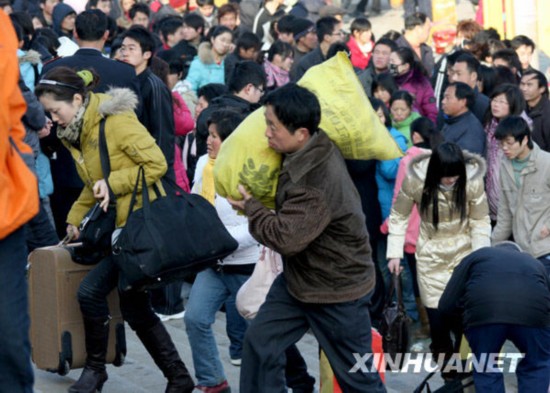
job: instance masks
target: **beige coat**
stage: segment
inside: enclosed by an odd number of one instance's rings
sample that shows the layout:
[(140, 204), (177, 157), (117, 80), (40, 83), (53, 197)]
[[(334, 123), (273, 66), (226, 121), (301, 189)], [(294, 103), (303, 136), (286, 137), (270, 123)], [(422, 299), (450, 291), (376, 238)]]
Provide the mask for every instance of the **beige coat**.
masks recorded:
[[(490, 245), (490, 233), (491, 229), (483, 178), (486, 170), (485, 161), (480, 156), (465, 152), (467, 177), (467, 218), (461, 223), (459, 215), (453, 208), (452, 191), (439, 191), (439, 219), (438, 230), (432, 225), (431, 210), (427, 217), (421, 216), (420, 231), (416, 249), (418, 281), (422, 303), (429, 308), (437, 308), (439, 300), (455, 268), (463, 258), (475, 250)], [(420, 205), (427, 169), (431, 153), (415, 156), (410, 163), (407, 176), (390, 213), (387, 258), (402, 258), (406, 231), (413, 204)]]

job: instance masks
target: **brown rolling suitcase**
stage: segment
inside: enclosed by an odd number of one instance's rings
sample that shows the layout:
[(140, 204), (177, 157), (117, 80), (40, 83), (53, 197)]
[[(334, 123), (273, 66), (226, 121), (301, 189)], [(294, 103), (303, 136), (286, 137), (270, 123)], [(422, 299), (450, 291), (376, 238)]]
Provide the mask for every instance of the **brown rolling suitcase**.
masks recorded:
[[(71, 369), (84, 367), (86, 355), (84, 340), (84, 328), (82, 316), (77, 299), (77, 293), (80, 283), (84, 277), (93, 267), (74, 263), (66, 246), (54, 246), (37, 249), (29, 255), (29, 279), (31, 328), (30, 333), (32, 352), (32, 359), (38, 368), (63, 375), (67, 374)], [(110, 325), (109, 345), (107, 356), (107, 363), (111, 363), (116, 366), (122, 365), (126, 352), (126, 345), (123, 319), (120, 311), (118, 294), (115, 289), (108, 297), (109, 307), (112, 318)]]

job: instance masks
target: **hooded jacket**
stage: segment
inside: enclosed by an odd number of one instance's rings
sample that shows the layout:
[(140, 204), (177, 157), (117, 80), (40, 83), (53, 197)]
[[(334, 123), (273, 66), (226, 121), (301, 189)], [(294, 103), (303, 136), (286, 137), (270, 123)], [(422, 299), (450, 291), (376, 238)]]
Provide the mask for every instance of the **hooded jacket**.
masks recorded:
[[(439, 222), (437, 231), (432, 223), (431, 206), (427, 216), (421, 216), (420, 231), (416, 246), (418, 281), (421, 298), (424, 305), (429, 308), (437, 308), (439, 300), (454, 269), (466, 255), (477, 249), (490, 245), (490, 224), (487, 201), (484, 190), (485, 161), (479, 156), (464, 151), (466, 162), (466, 217), (462, 222), (452, 200), (453, 190), (439, 190)], [(429, 161), (432, 153), (425, 153), (412, 158), (408, 168), (408, 175), (403, 182), (390, 214), (387, 259), (397, 258), (402, 259), (409, 218), (414, 205), (420, 206)]]
[(212, 46), (210, 42), (204, 42), (199, 45), (198, 54), (191, 63), (186, 80), (191, 86), (194, 92), (197, 93), (198, 89), (203, 86), (210, 83), (218, 83), (225, 84), (224, 60), (222, 60), (220, 64), (216, 63), (214, 59)]
[(39, 207), (38, 190), (36, 178), (32, 173), (16, 150), (24, 154), (32, 154), (32, 150), (23, 141), (25, 134), (25, 130), (21, 120), (26, 110), (26, 105), (18, 85), (19, 72), (16, 54), (18, 42), (9, 17), (0, 9), (0, 75), (2, 82), (0, 86), (0, 135), (0, 205), (2, 209), (0, 216), (0, 240), (4, 239), (21, 227), (38, 213)]
[(420, 71), (412, 70), (405, 74), (395, 77), (395, 80), (398, 85), (400, 90), (407, 90), (414, 98), (413, 109), (420, 113), (423, 116), (427, 117), (435, 123), (437, 119), (438, 110), (436, 106), (436, 101), (433, 89), (428, 78), (423, 75)]
[(39, 53), (33, 50), (25, 51), (19, 49), (17, 52), (21, 77), (28, 89), (32, 92), (34, 92), (34, 88), (37, 82), (39, 77), (42, 70), (41, 58)]
[(524, 250), (537, 258), (550, 253), (550, 238), (541, 238), (540, 233), (543, 226), (550, 228), (550, 203), (548, 197), (550, 193), (550, 153), (544, 151), (535, 143), (528, 159), (527, 166), (521, 171), (521, 187), (517, 187), (511, 160), (504, 157), (501, 161), (499, 205), (497, 217), (497, 223), (492, 235), (492, 242), (496, 243), (506, 240), (513, 234), (515, 242)]
[(329, 304), (356, 300), (372, 291), (375, 284), (375, 273), (364, 216), (359, 195), (346, 169), (344, 160), (340, 152), (323, 131), (313, 135), (302, 149), (285, 157), (279, 178), (276, 196), (276, 214), (252, 197), (245, 204), (245, 212), (249, 219), (250, 232), (255, 239), (282, 255), (284, 259), (284, 273), (290, 294), (300, 302)]
[(58, 3), (54, 8), (52, 14), (52, 24), (53, 30), (57, 33), (59, 37), (67, 37), (71, 39), (73, 38), (72, 35), (68, 35), (68, 34), (62, 31), (61, 26), (64, 18), (73, 13), (76, 15), (75, 10), (70, 6), (66, 4), (62, 3)]
[[(157, 199), (152, 186), (154, 183), (163, 192), (160, 180), (167, 170), (167, 164), (163, 154), (153, 138), (136, 117), (134, 110), (138, 102), (137, 97), (130, 89), (115, 88), (104, 94), (89, 93), (89, 102), (85, 112), (79, 140), (80, 144), (80, 150), (63, 139), (63, 144), (68, 148), (75, 161), (78, 174), (84, 183), (84, 187), (78, 199), (73, 205), (68, 215), (67, 223), (78, 226), (84, 216), (96, 202), (92, 189), (95, 182), (104, 178), (101, 167), (99, 148), (99, 128), (101, 119), (106, 117), (105, 128), (105, 134), (109, 155), (111, 171), (108, 181), (109, 185), (116, 197), (117, 227), (124, 226), (127, 218), (132, 192), (137, 179), (140, 166), (143, 166), (151, 200)], [(141, 206), (141, 191), (136, 204), (136, 209)]]

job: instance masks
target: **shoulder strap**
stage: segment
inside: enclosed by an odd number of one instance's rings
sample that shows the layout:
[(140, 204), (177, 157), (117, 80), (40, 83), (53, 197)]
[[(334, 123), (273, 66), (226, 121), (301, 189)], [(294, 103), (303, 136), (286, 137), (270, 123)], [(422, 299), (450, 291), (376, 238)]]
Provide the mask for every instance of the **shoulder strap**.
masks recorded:
[(105, 133), (105, 126), (106, 118), (102, 118), (100, 122), (99, 135), (99, 143), (100, 159), (103, 175), (108, 187), (110, 196), (110, 201), (115, 202), (116, 198), (109, 184), (108, 179), (111, 171), (109, 155), (108, 150)]

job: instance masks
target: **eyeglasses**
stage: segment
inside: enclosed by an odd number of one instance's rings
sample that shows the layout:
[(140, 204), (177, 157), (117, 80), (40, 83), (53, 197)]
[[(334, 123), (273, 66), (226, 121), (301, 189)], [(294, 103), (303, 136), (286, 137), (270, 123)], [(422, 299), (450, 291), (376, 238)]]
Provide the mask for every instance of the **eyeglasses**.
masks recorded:
[(519, 141), (513, 140), (500, 140), (499, 142), (498, 140), (498, 145), (502, 148), (507, 147), (509, 148), (516, 144)]
[(263, 87), (253, 86), (259, 91), (260, 95), (263, 95), (265, 91)]
[(330, 35), (335, 36), (341, 36), (339, 37), (345, 36), (346, 33), (344, 31), (340, 30), (337, 32), (335, 32)]
[(491, 102), (496, 104), (509, 106), (509, 103), (505, 100), (499, 100), (493, 99)]

